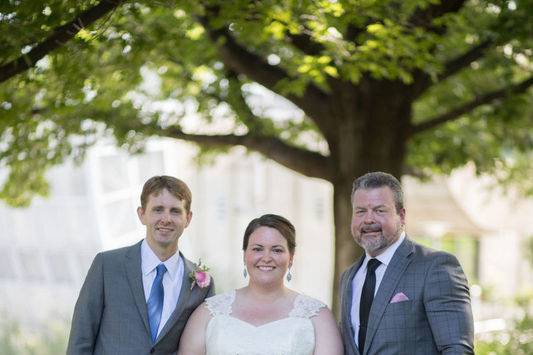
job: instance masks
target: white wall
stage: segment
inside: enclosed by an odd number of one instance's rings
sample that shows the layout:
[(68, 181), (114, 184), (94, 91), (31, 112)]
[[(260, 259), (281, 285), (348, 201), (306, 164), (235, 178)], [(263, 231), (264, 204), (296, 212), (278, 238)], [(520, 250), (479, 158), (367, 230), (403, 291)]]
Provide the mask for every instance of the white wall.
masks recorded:
[(486, 288), (492, 298), (498, 299), (511, 297), (515, 295), (533, 292), (533, 271), (530, 264), (525, 260), (524, 242), (533, 236), (533, 199), (522, 196), (512, 189), (504, 190), (496, 185), (494, 180), (489, 177), (476, 177), (473, 166), (468, 166), (463, 169), (456, 171), (448, 180), (449, 187), (464, 210), (477, 224), (487, 231), (480, 238), (480, 285)]

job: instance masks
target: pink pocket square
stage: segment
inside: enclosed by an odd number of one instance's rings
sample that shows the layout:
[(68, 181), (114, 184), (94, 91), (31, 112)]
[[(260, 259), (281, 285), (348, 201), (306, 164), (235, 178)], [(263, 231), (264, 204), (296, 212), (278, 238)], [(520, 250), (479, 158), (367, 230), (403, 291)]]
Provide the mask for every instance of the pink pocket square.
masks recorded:
[(395, 303), (407, 301), (410, 299), (402, 292), (398, 292), (400, 293), (395, 294), (392, 298), (390, 302), (391, 304), (394, 303)]

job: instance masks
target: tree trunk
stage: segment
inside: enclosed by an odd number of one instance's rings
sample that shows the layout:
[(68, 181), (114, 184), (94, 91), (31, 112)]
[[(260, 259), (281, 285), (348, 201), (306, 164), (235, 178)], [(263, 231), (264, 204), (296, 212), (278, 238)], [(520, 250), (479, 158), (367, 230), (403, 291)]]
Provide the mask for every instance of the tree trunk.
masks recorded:
[(362, 255), (363, 251), (354, 241), (352, 237), (350, 228), (352, 215), (351, 198), (352, 179), (347, 179), (342, 182), (334, 183), (333, 194), (335, 238), (335, 256), (334, 279), (332, 305), (333, 311), (339, 319), (340, 311), (340, 296), (339, 291), (340, 281), (340, 277), (343, 271), (347, 269), (355, 260)]
[(333, 184), (334, 193), (335, 259), (333, 294), (333, 312), (339, 316), (340, 310), (339, 284), (341, 274), (362, 255), (363, 251), (353, 240), (350, 229), (352, 213), (351, 192), (354, 179), (368, 172), (375, 171), (382, 171), (390, 173), (400, 179), (405, 158), (412, 99), (404, 93), (409, 89), (400, 83), (396, 83), (368, 80), (362, 82), (358, 87), (348, 91), (346, 86), (334, 93), (331, 108), (333, 119), (336, 123), (336, 134), (328, 141), (335, 173)]

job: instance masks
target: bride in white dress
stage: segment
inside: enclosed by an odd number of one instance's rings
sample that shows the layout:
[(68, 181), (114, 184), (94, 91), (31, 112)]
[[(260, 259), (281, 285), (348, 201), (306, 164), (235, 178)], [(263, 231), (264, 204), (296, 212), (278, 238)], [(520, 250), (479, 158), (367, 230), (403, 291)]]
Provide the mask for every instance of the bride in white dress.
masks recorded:
[(290, 268), (293, 261), (295, 246), (295, 231), (293, 225), (286, 219), (277, 215), (268, 214), (252, 220), (245, 231), (243, 242), (245, 273), (249, 275), (249, 284), (243, 288), (209, 298), (192, 313), (181, 337), (178, 355), (343, 355), (342, 343), (335, 320), (331, 312), (322, 302), (289, 289), (284, 284), (285, 274), (290, 280)]

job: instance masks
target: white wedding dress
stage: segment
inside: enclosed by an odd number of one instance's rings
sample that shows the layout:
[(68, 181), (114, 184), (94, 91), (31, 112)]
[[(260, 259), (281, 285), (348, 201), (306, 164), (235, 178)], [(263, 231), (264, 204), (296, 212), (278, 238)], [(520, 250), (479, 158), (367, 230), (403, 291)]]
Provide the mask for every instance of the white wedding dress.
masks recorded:
[(313, 355), (315, 344), (314, 328), (310, 318), (317, 315), (321, 308), (325, 306), (322, 302), (300, 294), (296, 296), (292, 310), (287, 317), (258, 326), (256, 326), (231, 316), (233, 303), (235, 299), (235, 290), (206, 299), (206, 303), (212, 317), (207, 326), (206, 333), (206, 355)]

